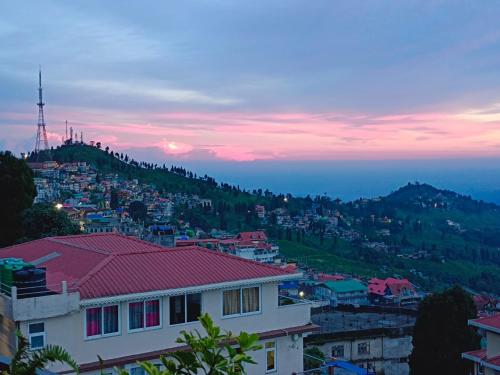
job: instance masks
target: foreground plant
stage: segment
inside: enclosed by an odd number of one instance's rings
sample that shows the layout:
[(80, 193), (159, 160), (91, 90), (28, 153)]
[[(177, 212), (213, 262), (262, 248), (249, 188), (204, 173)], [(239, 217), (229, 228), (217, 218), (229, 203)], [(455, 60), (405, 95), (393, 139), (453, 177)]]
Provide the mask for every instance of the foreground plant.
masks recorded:
[(17, 375), (35, 375), (37, 370), (43, 370), (48, 364), (57, 362), (65, 364), (72, 368), (78, 374), (78, 366), (68, 352), (61, 347), (56, 345), (49, 345), (41, 349), (33, 351), (29, 351), (29, 344), (27, 339), (18, 332), (16, 333), (18, 340), (18, 348), (12, 360), (8, 371), (4, 371), (4, 374)]
[[(203, 335), (197, 329), (193, 332), (182, 331), (181, 336), (176, 342), (187, 346), (187, 350), (181, 350), (159, 357), (165, 369), (160, 370), (155, 364), (146, 361), (138, 363), (148, 375), (193, 375), (197, 374), (216, 375), (239, 375), (246, 374), (245, 365), (250, 364), (257, 364), (247, 352), (260, 350), (263, 346), (258, 345), (258, 335), (241, 332), (239, 336), (234, 336), (229, 332), (221, 332), (220, 328), (216, 326), (208, 314), (204, 314), (199, 319), (205, 332)], [(118, 370), (120, 375), (129, 375), (125, 369)]]

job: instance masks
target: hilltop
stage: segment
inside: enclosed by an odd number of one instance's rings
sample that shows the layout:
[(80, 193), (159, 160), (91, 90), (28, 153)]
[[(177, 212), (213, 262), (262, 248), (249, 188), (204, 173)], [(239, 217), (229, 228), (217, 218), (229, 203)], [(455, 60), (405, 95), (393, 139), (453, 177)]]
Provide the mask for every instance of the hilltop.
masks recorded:
[[(176, 207), (172, 221), (181, 220), (208, 233), (212, 228), (232, 231), (264, 229), (272, 239), (279, 242), (282, 254), (291, 260), (320, 271), (348, 273), (366, 277), (399, 275), (407, 277), (427, 290), (439, 289), (456, 283), (476, 290), (500, 294), (500, 206), (475, 200), (448, 190), (442, 190), (427, 184), (409, 184), (383, 197), (344, 202), (323, 196), (299, 198), (260, 190), (246, 191), (237, 186), (218, 182), (208, 176), (199, 176), (181, 167), (138, 162), (125, 155), (96, 147), (78, 144), (61, 146), (52, 151), (52, 159), (61, 162), (85, 162), (95, 167), (99, 174), (117, 174), (126, 179), (138, 179), (141, 183), (154, 184), (162, 195), (169, 193), (182, 193), (212, 200), (212, 207), (208, 210), (198, 208)], [(258, 217), (256, 205), (265, 207), (265, 215)]]

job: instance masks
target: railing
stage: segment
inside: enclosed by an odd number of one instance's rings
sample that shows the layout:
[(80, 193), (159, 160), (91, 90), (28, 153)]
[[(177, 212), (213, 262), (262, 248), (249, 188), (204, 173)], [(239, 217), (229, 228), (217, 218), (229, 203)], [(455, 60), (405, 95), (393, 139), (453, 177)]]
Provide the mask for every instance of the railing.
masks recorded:
[(278, 298), (278, 306), (285, 306), (302, 304), (302, 305), (306, 304), (310, 304), (313, 302), (312, 301), (305, 299), (301, 298), (297, 298), (283, 295), (279, 295)]

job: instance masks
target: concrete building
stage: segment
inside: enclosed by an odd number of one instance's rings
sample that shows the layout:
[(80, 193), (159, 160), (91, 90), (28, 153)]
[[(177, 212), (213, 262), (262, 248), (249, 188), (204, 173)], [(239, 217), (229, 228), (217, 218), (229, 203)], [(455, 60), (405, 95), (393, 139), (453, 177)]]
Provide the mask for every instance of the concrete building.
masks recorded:
[[(0, 258), (19, 258), (46, 269), (46, 287), (21, 298), (26, 291), (25, 283), (11, 288), (11, 295), (0, 294), (0, 315), (5, 327), (17, 326), (35, 349), (50, 344), (62, 345), (79, 364), (82, 373), (99, 374), (101, 366), (97, 356), (101, 356), (106, 373), (111, 373), (114, 366), (124, 367), (132, 375), (143, 374), (135, 362), (139, 360), (157, 361), (161, 354), (183, 348), (175, 341), (182, 330), (202, 330), (197, 318), (201, 313), (209, 313), (217, 324), (223, 329), (237, 334), (241, 331), (258, 333), (264, 348), (251, 354), (258, 364), (248, 367), (248, 373), (258, 375), (269, 373), (288, 375), (303, 370), (303, 337), (317, 328), (310, 322), (310, 304), (300, 302), (288, 305), (280, 305), (278, 287), (280, 283), (298, 278), (300, 274), (198, 247), (166, 248), (118, 234), (93, 234), (47, 238), (0, 249)], [(13, 342), (14, 330), (3, 330), (0, 342)], [(71, 372), (66, 368), (56, 364), (47, 370), (59, 372)], [(10, 354), (8, 344), (4, 349)]]
[[(320, 308), (314, 310), (312, 314), (312, 322), (320, 327), (318, 332), (308, 336), (305, 340), (305, 348), (316, 346), (324, 353), (325, 357), (350, 362), (369, 371), (386, 375), (409, 375), (409, 359), (412, 349), (412, 330), (415, 320), (413, 315), (378, 312), (353, 312), (337, 311), (330, 308)], [(352, 375), (341, 369), (335, 369), (335, 375)]]
[(463, 358), (474, 362), (474, 375), (495, 375), (500, 374), (500, 314), (472, 320), (469, 320), (469, 325), (476, 327), (484, 334), (486, 348), (468, 352), (462, 354)]
[(328, 281), (316, 285), (314, 294), (317, 299), (330, 301), (331, 306), (336, 306), (340, 304), (360, 305), (364, 305), (368, 304), (368, 287), (361, 282), (353, 279), (348, 280)]

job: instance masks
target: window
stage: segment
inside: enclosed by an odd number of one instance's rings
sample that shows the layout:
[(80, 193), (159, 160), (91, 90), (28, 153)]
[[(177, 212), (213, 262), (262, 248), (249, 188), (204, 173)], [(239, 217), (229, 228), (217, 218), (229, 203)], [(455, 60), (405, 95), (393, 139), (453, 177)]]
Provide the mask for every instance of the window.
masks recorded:
[(358, 343), (358, 354), (369, 354), (370, 352), (370, 346), (369, 342)]
[(129, 371), (130, 375), (144, 375), (144, 370), (140, 367), (131, 367)]
[(133, 302), (129, 303), (128, 308), (129, 312), (128, 317), (129, 332), (130, 331), (149, 329), (161, 326), (160, 299), (155, 299), (153, 300), (149, 300), (137, 302)]
[(118, 305), (109, 305), (109, 306), (86, 308), (86, 337), (93, 337), (111, 335), (119, 333), (119, 309)]
[(229, 290), (223, 292), (223, 315), (226, 316), (242, 314), (246, 314), (260, 311), (260, 287), (252, 287), (248, 288), (244, 288)]
[(190, 294), (170, 297), (169, 305), (170, 309), (170, 325), (196, 321), (201, 314), (201, 296), (200, 292), (195, 294)]
[(270, 342), (266, 342), (265, 344), (266, 360), (266, 372), (271, 372), (276, 371), (276, 344), (275, 340)]
[(332, 351), (332, 357), (337, 358), (343, 358), (344, 356), (344, 345), (333, 345), (332, 348), (331, 353)]
[(44, 347), (45, 345), (45, 336), (44, 323), (32, 323), (34, 324), (29, 324), (29, 339), (30, 349), (40, 349)]

